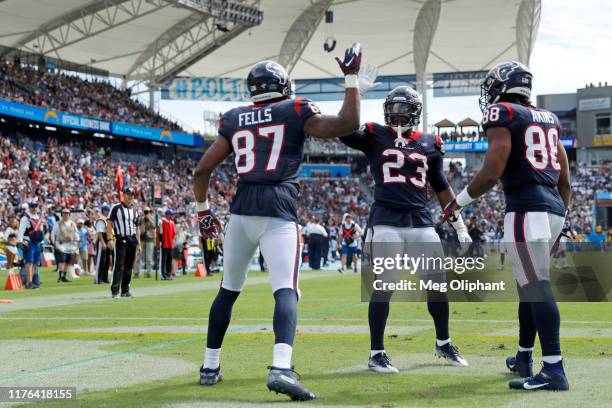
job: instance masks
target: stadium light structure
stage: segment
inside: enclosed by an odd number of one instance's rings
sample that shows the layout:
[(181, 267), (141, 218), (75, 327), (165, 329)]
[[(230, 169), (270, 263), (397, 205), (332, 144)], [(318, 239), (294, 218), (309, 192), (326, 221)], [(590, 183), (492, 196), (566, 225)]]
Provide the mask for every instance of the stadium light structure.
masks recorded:
[(253, 26), (260, 25), (263, 20), (263, 11), (259, 10), (258, 5), (249, 5), (236, 2), (231, 2), (223, 0), (176, 0), (177, 5), (200, 13), (214, 17), (218, 19), (249, 26)]

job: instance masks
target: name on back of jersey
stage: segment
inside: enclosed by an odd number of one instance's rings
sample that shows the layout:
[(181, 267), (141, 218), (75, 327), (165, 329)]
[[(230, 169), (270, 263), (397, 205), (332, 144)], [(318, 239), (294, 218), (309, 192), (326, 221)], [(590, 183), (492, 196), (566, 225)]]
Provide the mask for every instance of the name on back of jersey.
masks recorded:
[(272, 122), (272, 108), (267, 108), (265, 109), (258, 109), (248, 112), (243, 112), (239, 113), (238, 117), (239, 127), (241, 127), (260, 124)]
[(554, 117), (552, 113), (547, 111), (539, 111), (532, 109), (530, 109), (532, 116), (532, 120), (535, 122), (550, 124), (555, 124), (555, 122)]

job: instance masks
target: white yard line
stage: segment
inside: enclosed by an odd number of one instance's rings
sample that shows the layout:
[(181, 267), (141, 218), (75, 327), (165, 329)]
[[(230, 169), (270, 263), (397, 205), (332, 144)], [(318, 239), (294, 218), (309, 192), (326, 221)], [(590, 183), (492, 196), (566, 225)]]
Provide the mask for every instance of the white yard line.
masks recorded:
[[(84, 320), (91, 321), (95, 320), (104, 321), (155, 321), (160, 322), (167, 321), (171, 322), (176, 321), (189, 321), (206, 322), (209, 318), (191, 317), (117, 317), (51, 317), (21, 316), (9, 317), (0, 315), (0, 320), (13, 321), (32, 320), (36, 321), (41, 320), (73, 320), (77, 321)], [(352, 318), (315, 317), (311, 318), (299, 318), (300, 322), (307, 321), (320, 322), (324, 321), (329, 322), (364, 322), (367, 318)], [(516, 321), (512, 319), (502, 320), (504, 319), (455, 319), (451, 317), (451, 322), (466, 323), (512, 323)], [(567, 320), (563, 319), (562, 324), (612, 324), (611, 320)], [(389, 318), (388, 322), (423, 323), (431, 323), (431, 319), (397, 319)], [(270, 321), (272, 317), (250, 318), (245, 318), (235, 317), (231, 321), (253, 321), (255, 322)]]
[[(107, 286), (102, 289), (89, 292), (79, 292), (48, 296), (37, 296), (15, 299), (11, 304), (0, 304), (0, 314), (22, 310), (71, 305), (100, 301), (125, 301), (125, 299), (112, 300), (110, 294), (110, 290)], [(210, 281), (195, 279), (190, 282), (171, 285), (164, 285), (161, 281), (159, 285), (138, 288), (134, 288), (133, 292), (135, 297), (159, 296), (177, 293), (204, 290), (214, 290), (218, 289), (220, 284), (218, 280)], [(300, 281), (314, 279), (334, 277), (339, 275), (330, 271), (312, 272), (305, 274), (300, 274)], [(246, 286), (254, 285), (265, 284), (269, 282), (267, 273), (265, 276), (258, 276), (247, 278)]]

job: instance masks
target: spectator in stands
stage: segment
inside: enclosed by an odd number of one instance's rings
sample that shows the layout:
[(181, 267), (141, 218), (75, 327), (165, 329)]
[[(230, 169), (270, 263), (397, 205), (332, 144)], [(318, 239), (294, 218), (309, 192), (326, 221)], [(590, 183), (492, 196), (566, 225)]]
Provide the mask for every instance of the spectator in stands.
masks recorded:
[(11, 235), (17, 236), (19, 227), (19, 222), (17, 218), (16, 217), (12, 217), (9, 222), (9, 223), (8, 227), (4, 230), (3, 238), (4, 240), (8, 240)]
[(110, 82), (98, 81), (88, 81), (76, 75), (69, 75), (59, 72), (54, 72), (23, 64), (5, 61), (0, 63), (0, 97), (14, 101), (103, 120), (126, 122), (138, 125), (162, 128), (173, 130), (182, 130), (177, 124), (159, 115), (138, 101), (132, 98), (129, 90), (116, 88)]
[(174, 212), (170, 209), (166, 209), (161, 224), (160, 236), (161, 248), (161, 280), (169, 280), (173, 279), (172, 274), (172, 260), (173, 256), (174, 240), (176, 233), (175, 228), (175, 224), (172, 218), (173, 218)]
[(28, 209), (21, 219), (17, 239), (17, 245), (21, 246), (24, 252), (25, 269), (26, 277), (26, 289), (37, 289), (40, 285), (33, 282), (33, 278), (34, 270), (39, 263), (42, 250), (42, 243), (44, 239), (44, 219), (38, 213), (38, 201), (30, 201), (28, 204)]

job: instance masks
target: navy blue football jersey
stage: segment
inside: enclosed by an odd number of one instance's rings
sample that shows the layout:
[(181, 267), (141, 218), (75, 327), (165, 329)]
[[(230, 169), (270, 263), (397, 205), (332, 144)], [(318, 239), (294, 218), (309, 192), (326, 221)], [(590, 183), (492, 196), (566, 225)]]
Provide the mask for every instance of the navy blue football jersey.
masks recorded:
[(504, 171), (501, 178), (506, 201), (506, 212), (544, 211), (564, 216), (565, 208), (557, 188), (561, 166), (558, 160), (558, 149), (560, 122), (554, 113), (545, 110), (513, 103), (501, 102), (488, 107), (483, 115), (482, 126), (485, 131), (490, 128), (503, 127), (510, 131), (512, 148)]
[(393, 128), (374, 123), (367, 123), (359, 130), (353, 134), (339, 139), (348, 146), (363, 151), (369, 161), (370, 170), (375, 183), (374, 203), (371, 209), (368, 225), (389, 225), (399, 227), (424, 227), (433, 225), (430, 213), (427, 208), (427, 186), (428, 182), (437, 194), (450, 187), (443, 173), (443, 146), (439, 137), (415, 132), (409, 138), (397, 139), (396, 132)]
[(297, 203), (299, 192), (297, 177), (303, 158), (303, 148), (305, 140), (304, 125), (307, 119), (320, 112), (314, 103), (307, 99), (298, 98), (294, 100), (284, 100), (268, 104), (260, 104), (235, 108), (224, 114), (220, 119), (219, 134), (228, 140), (234, 153), (234, 160), (238, 176), (238, 187), (229, 211), (235, 214), (276, 217), (297, 222)]

